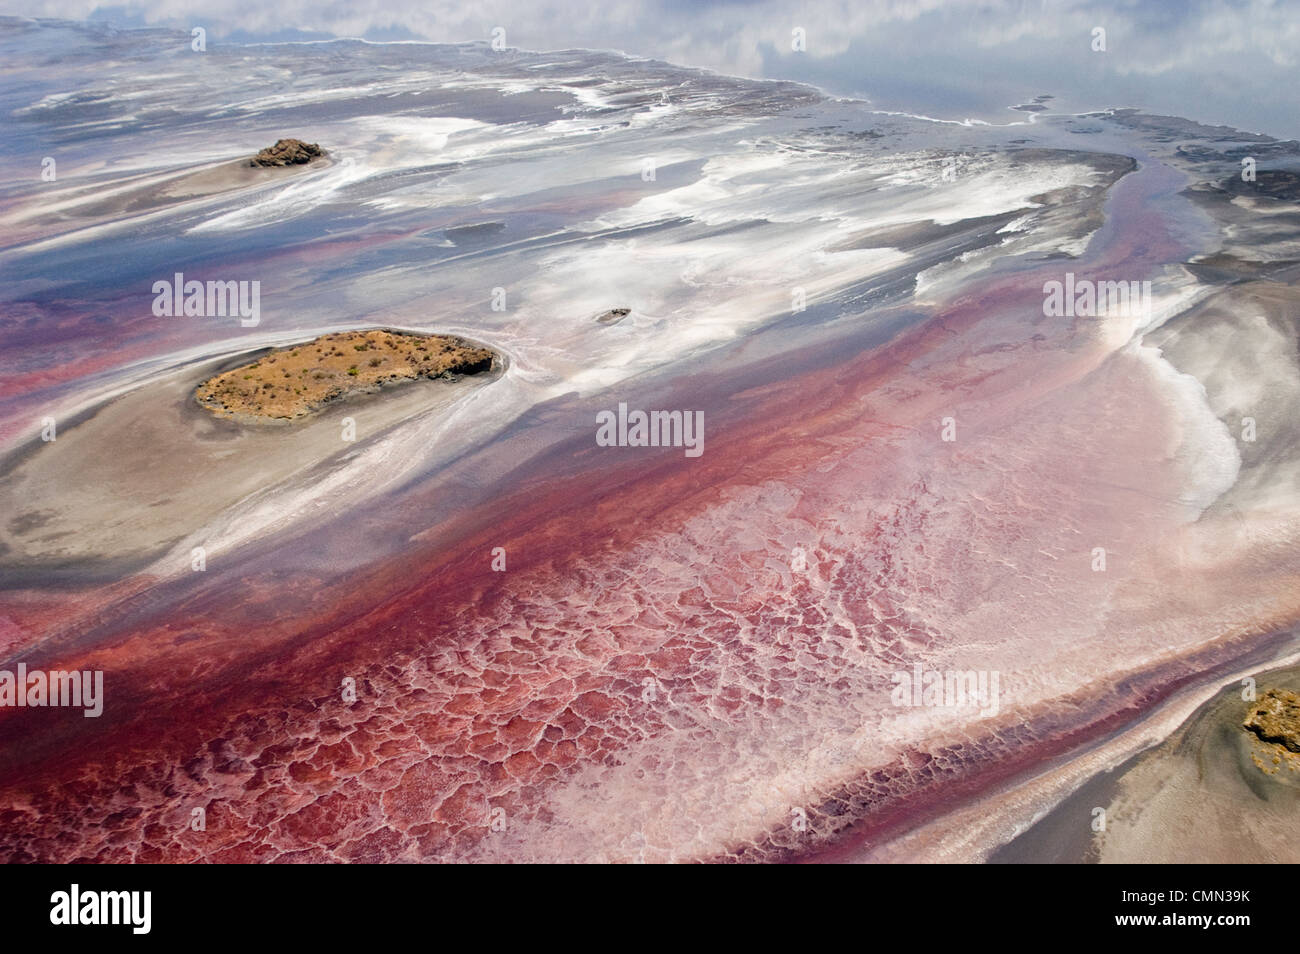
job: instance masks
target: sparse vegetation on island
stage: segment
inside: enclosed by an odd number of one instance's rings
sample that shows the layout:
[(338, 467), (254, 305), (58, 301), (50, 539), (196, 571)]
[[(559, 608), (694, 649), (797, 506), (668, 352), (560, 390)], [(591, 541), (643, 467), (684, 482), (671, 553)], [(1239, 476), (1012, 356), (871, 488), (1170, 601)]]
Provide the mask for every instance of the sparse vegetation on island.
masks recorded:
[(1252, 762), (1266, 774), (1275, 774), (1285, 762), (1293, 771), (1300, 767), (1300, 694), (1283, 688), (1271, 688), (1262, 694), (1250, 708), (1242, 727), (1259, 737), (1261, 750), (1252, 752)]
[(274, 145), (260, 150), (249, 162), (249, 166), (275, 167), (306, 164), (325, 154), (318, 144), (305, 142), (292, 138), (278, 140)]
[(455, 337), (371, 330), (327, 334), (309, 342), (275, 350), (246, 364), (210, 378), (199, 385), (194, 394), (199, 404), (221, 417), (284, 420), (298, 419), (325, 405), (359, 392), (373, 391), (385, 385), (420, 379), (475, 374), (492, 369), (495, 353)]

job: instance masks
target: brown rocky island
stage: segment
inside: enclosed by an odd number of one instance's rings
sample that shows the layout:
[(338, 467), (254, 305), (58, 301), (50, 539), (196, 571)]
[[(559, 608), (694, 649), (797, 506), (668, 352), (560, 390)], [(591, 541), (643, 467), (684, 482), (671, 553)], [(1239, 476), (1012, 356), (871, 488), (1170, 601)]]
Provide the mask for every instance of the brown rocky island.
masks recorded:
[(297, 139), (279, 139), (274, 145), (261, 150), (248, 162), (249, 166), (274, 167), (305, 164), (326, 154), (317, 144), (304, 142)]
[(1243, 725), (1265, 742), (1281, 746), (1294, 753), (1300, 753), (1300, 694), (1282, 688), (1273, 688), (1265, 692), (1251, 709)]
[(329, 333), (309, 342), (274, 350), (250, 362), (217, 375), (201, 383), (194, 392), (198, 403), (222, 418), (249, 420), (294, 420), (355, 393), (372, 392), (385, 385), (426, 378), (446, 378), (490, 371), (497, 356), (490, 350), (451, 336), (431, 336), (381, 330)]

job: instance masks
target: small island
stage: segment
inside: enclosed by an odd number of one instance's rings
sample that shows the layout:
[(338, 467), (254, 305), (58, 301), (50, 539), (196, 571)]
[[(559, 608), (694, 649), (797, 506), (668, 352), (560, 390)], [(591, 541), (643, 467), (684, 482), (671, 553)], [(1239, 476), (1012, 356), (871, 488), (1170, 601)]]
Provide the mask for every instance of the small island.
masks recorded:
[(490, 350), (451, 336), (434, 336), (383, 330), (330, 333), (309, 342), (271, 351), (253, 361), (205, 380), (193, 392), (199, 404), (218, 416), (231, 419), (285, 421), (303, 417), (324, 406), (358, 393), (372, 392), (387, 384), (430, 378), (446, 378), (490, 371), (497, 356)]
[(604, 325), (608, 325), (617, 324), (631, 313), (631, 309), (626, 307), (619, 307), (608, 310), (596, 318), (597, 323)]
[(1274, 687), (1265, 692), (1251, 709), (1242, 726), (1253, 733), (1262, 741), (1283, 747), (1293, 753), (1300, 753), (1300, 695), (1289, 690)]
[(307, 143), (297, 139), (279, 139), (273, 146), (262, 149), (249, 161), (248, 165), (258, 167), (279, 167), (306, 164), (326, 154), (316, 143)]

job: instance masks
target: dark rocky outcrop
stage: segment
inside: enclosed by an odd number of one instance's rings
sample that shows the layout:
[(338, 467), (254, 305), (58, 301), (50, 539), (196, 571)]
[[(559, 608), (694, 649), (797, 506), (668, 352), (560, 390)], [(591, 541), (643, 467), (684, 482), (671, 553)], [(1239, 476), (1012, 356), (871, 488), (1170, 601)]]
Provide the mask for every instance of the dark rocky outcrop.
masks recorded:
[(263, 149), (249, 161), (249, 166), (276, 167), (305, 164), (325, 154), (318, 144), (305, 142), (292, 138), (278, 140), (275, 145)]
[(1230, 196), (1243, 196), (1274, 199), (1293, 202), (1300, 200), (1300, 173), (1279, 169), (1259, 169), (1254, 180), (1250, 181), (1243, 180), (1241, 174), (1235, 174), (1207, 187), (1218, 193), (1225, 193)]
[(1264, 693), (1251, 708), (1243, 724), (1245, 728), (1255, 733), (1261, 740), (1278, 744), (1293, 752), (1300, 753), (1300, 694), (1284, 689), (1270, 689)]
[(612, 309), (602, 314), (596, 318), (597, 322), (604, 325), (611, 325), (617, 323), (630, 314), (631, 308), (621, 307)]

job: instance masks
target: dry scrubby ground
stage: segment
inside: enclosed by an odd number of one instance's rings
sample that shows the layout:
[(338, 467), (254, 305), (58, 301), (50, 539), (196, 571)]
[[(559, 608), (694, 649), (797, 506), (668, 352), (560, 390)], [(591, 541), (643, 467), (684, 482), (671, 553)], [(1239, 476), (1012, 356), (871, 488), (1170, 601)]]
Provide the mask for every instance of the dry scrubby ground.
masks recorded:
[(453, 337), (425, 336), (376, 330), (327, 334), (311, 342), (274, 351), (250, 363), (215, 376), (199, 385), (194, 394), (200, 404), (222, 417), (250, 416), (292, 420), (355, 392), (371, 390), (388, 383), (486, 371), (492, 366), (493, 352)]

